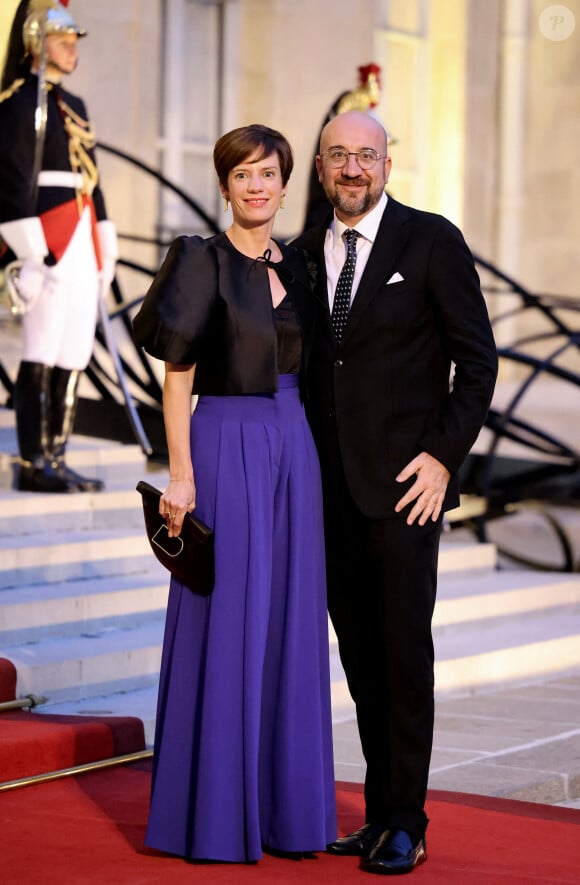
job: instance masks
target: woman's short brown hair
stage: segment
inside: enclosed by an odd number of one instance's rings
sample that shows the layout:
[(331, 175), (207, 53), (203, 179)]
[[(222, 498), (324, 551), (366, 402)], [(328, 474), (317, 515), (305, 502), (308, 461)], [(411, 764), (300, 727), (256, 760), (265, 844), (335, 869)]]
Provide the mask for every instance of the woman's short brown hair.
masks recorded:
[(213, 154), (214, 164), (220, 184), (226, 189), (228, 176), (232, 169), (245, 161), (251, 156), (256, 160), (260, 160), (271, 155), (274, 151), (278, 154), (283, 185), (287, 185), (294, 164), (292, 149), (286, 138), (278, 131), (260, 124), (252, 124), (234, 129), (220, 137), (215, 145)]

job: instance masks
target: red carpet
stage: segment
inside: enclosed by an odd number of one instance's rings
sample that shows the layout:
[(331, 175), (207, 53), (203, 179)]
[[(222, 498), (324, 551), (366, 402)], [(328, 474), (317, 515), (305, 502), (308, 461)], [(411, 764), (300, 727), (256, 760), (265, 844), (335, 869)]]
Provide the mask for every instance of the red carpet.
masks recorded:
[[(374, 880), (358, 869), (357, 858), (337, 858), (323, 853), (313, 860), (295, 861), (266, 857), (255, 866), (219, 864), (186, 864), (183, 860), (143, 849), (150, 777), (150, 764), (141, 763), (0, 794), (0, 815), (2, 882), (6, 885), (91, 885), (105, 882), (117, 885), (164, 885), (174, 883), (265, 883), (305, 883), (349, 885)], [(472, 885), (505, 885), (509, 883), (578, 883), (580, 864), (580, 812), (540, 805), (437, 792), (429, 795), (427, 811), (431, 819), (428, 836), (428, 862), (412, 872), (412, 882)], [(362, 793), (357, 785), (338, 784), (338, 798), (341, 833), (353, 829), (362, 823)]]
[[(109, 717), (69, 716), (42, 714), (25, 711), (0, 712), (0, 783), (37, 774), (143, 750), (145, 746), (144, 727), (142, 721), (135, 717)], [(0, 702), (14, 700), (16, 688), (16, 670), (10, 661), (0, 658)]]
[(44, 715), (19, 711), (0, 714), (0, 783), (11, 780), (139, 751), (145, 749), (143, 721), (133, 717), (103, 717)]

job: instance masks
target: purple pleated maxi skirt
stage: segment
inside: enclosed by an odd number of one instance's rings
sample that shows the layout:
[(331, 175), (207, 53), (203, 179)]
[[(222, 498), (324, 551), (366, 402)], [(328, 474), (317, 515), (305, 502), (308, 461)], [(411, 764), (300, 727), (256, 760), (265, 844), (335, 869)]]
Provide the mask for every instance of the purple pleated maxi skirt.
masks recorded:
[(262, 857), (262, 846), (284, 851), (319, 851), (336, 838), (336, 826), (321, 487), (317, 454), (298, 394), (297, 375), (281, 375), (277, 394), (227, 397), (200, 396), (191, 421), (191, 446), (197, 492), (196, 515), (215, 528), (216, 580), (213, 595), (204, 599), (171, 579), (160, 678), (151, 803), (146, 845), (185, 857), (229, 861), (253, 861)]

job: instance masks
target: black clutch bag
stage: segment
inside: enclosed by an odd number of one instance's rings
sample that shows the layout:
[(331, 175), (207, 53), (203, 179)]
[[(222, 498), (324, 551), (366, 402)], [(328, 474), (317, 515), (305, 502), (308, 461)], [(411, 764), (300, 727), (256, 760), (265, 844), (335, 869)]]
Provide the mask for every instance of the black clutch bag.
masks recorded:
[(180, 537), (169, 537), (165, 520), (159, 513), (159, 502), (162, 493), (147, 482), (139, 481), (136, 487), (142, 498), (146, 532), (153, 552), (160, 563), (169, 570), (178, 581), (196, 593), (206, 596), (210, 595), (213, 589), (215, 577), (214, 564), (214, 531), (190, 513), (186, 513)]

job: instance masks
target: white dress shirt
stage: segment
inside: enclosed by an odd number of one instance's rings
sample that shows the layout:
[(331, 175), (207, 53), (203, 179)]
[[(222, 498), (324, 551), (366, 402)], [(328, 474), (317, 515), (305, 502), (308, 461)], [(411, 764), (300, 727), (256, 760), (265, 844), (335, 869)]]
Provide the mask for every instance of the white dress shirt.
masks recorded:
[[(356, 224), (355, 229), (360, 235), (357, 240), (357, 259), (351, 295), (351, 306), (354, 299), (361, 278), (367, 263), (388, 199), (384, 192), (377, 204), (360, 222)], [(337, 218), (336, 213), (326, 233), (324, 249), (327, 277), (329, 309), (332, 313), (334, 297), (339, 275), (346, 258), (346, 244), (343, 235), (348, 226)]]

